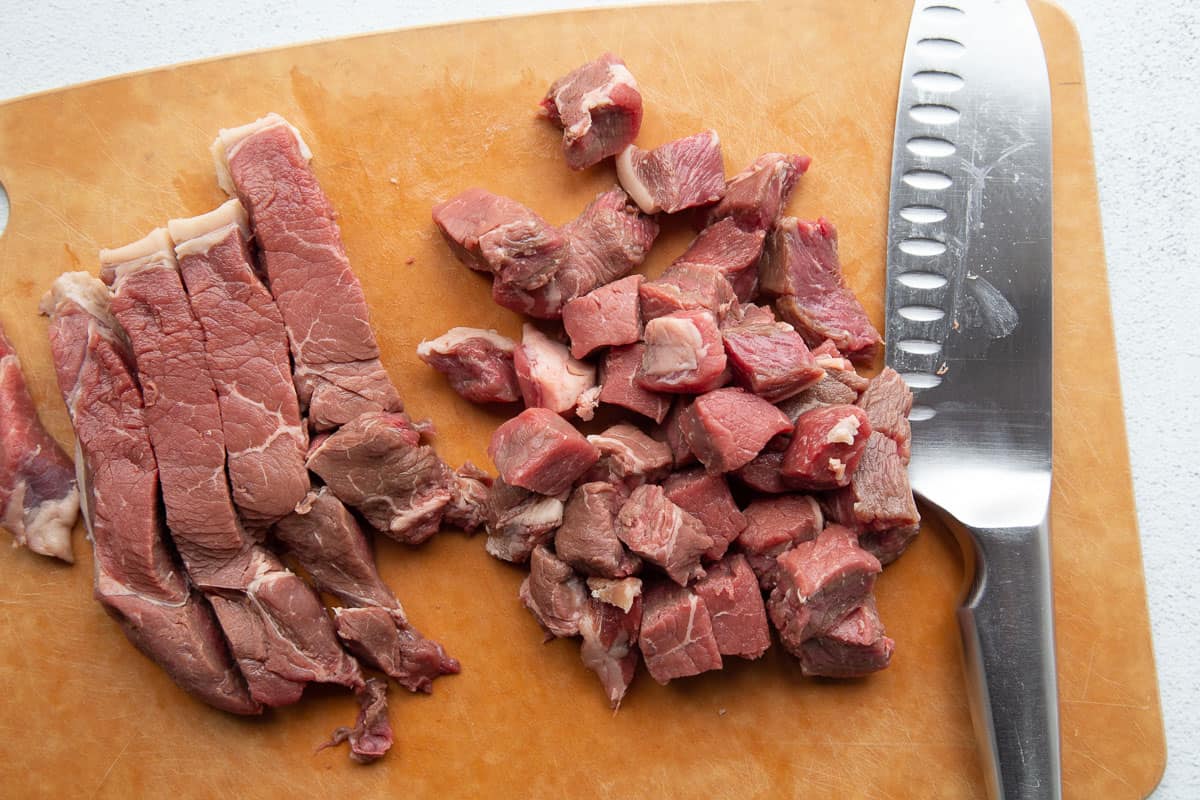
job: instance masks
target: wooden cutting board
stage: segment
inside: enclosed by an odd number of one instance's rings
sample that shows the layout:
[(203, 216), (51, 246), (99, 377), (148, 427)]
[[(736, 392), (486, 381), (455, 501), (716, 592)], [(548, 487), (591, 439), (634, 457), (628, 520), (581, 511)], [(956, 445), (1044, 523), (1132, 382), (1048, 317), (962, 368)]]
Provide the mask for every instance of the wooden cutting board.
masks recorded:
[[(0, 105), (0, 177), (11, 198), (11, 219), (0, 241), (0, 312), (50, 430), (66, 445), (72, 434), (56, 389), (38, 299), (60, 271), (96, 268), (98, 247), (127, 243), (174, 216), (202, 213), (221, 201), (207, 148), (217, 129), (277, 110), (298, 125), (315, 153), (315, 168), (340, 215), (346, 244), (369, 301), (385, 360), (413, 413), (435, 420), (444, 457), (487, 464), (484, 446), (499, 417), (463, 402), (414, 357), (415, 344), (459, 323), (519, 333), (516, 315), (492, 306), (485, 281), (455, 262), (428, 220), (433, 202), (476, 184), (526, 202), (554, 222), (566, 221), (615, 178), (609, 166), (574, 175), (563, 166), (557, 131), (534, 118), (535, 105), (552, 79), (607, 48), (623, 55), (640, 81), (648, 110), (639, 142), (647, 147), (712, 126), (720, 132), (730, 175), (767, 149), (810, 153), (816, 160), (792, 203), (792, 213), (836, 220), (849, 280), (881, 324), (888, 175), (897, 86), (910, 2), (777, 1), (566, 13), (397, 32), (277, 50), (127, 76)], [(74, 569), (16, 550), (0, 551), (0, 795), (8, 797), (622, 797), (975, 798), (984, 793), (965, 697), (954, 609), (962, 591), (962, 561), (953, 538), (931, 520), (913, 549), (879, 580), (879, 611), (898, 646), (892, 668), (870, 679), (837, 683), (806, 680), (777, 647), (756, 664), (730, 659), (724, 671), (660, 687), (642, 672), (618, 715), (611, 714), (574, 641), (541, 644), (541, 633), (515, 597), (522, 572), (485, 556), (481, 541), (448, 530), (420, 550), (379, 542), (380, 566), (417, 624), (463, 661), (462, 675), (439, 681), (431, 698), (391, 691), (397, 746), (383, 762), (366, 768), (350, 764), (344, 751), (313, 749), (356, 711), (347, 693), (316, 688), (298, 706), (250, 720), (223, 715), (193, 701), (131, 647), (91, 597), (90, 550), (79, 532)], [(1165, 753), (1125, 438), (1078, 37), (1066, 15), (1049, 4), (1037, 3), (1053, 88), (1056, 281), (1054, 567), (1066, 795), (1073, 798), (1143, 797), (1157, 784)], [(669, 223), (646, 271), (655, 273), (684, 248), (688, 231)]]

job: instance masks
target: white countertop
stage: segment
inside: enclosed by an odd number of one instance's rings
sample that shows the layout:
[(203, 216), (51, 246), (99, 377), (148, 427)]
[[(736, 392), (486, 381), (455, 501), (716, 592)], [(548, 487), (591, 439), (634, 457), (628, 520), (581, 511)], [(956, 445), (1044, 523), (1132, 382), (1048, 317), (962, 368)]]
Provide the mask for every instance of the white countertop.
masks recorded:
[[(1190, 327), (1200, 316), (1200, 165), (1195, 138), (1200, 127), (1200, 4), (1191, 0), (1059, 0), (1081, 29), (1126, 415), (1169, 752), (1166, 774), (1154, 798), (1200, 798), (1200, 672), (1193, 660), (1200, 633), (1200, 594), (1193, 560), (1200, 531), (1200, 347)], [(628, 4), (606, 0), (476, 0), (451, 4), (437, 0), (361, 0), (344, 4), (314, 0), (207, 0), (201, 13), (183, 0), (139, 0), (121, 3), (79, 3), (46, 0), (15, 11), (11, 0), (0, 11), (0, 99), (141, 69), (252, 49), (418, 24), (555, 9)]]

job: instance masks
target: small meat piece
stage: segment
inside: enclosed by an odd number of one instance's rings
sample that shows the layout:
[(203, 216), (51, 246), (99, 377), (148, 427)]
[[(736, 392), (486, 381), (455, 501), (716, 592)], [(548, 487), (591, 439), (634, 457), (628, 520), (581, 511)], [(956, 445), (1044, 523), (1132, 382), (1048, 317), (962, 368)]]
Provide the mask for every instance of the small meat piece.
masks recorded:
[(488, 499), (486, 523), (487, 538), (485, 549), (491, 556), (513, 563), (525, 563), (536, 546), (550, 538), (563, 521), (564, 501), (558, 497), (549, 497), (506, 484), (501, 478), (493, 483)]
[(660, 582), (647, 587), (643, 602), (643, 615), (639, 639), (639, 647), (651, 677), (662, 685), (675, 678), (686, 677), (722, 668), (721, 653), (713, 632), (710, 616), (704, 600), (693, 591), (670, 583)]
[(793, 489), (784, 480), (780, 472), (784, 456), (783, 451), (775, 451), (765, 450), (749, 462), (732, 473), (742, 485), (756, 492), (764, 494), (780, 494), (789, 492)]
[(827, 372), (819, 381), (797, 395), (778, 402), (777, 406), (794, 422), (804, 413), (813, 409), (836, 405), (852, 405), (858, 400), (858, 394), (852, 389)]
[(859, 534), (859, 545), (877, 557), (883, 566), (887, 566), (899, 558), (920, 532), (919, 522), (913, 524), (877, 531), (867, 531)]
[(596, 386), (596, 370), (594, 366), (572, 357), (567, 346), (550, 338), (527, 322), (523, 327), (522, 341), (513, 354), (513, 360), (519, 385), (527, 408), (547, 408), (559, 414), (568, 415), (574, 413), (582, 395)]
[(765, 325), (772, 325), (779, 322), (774, 313), (769, 306), (764, 306), (753, 303), (744, 303), (739, 301), (731, 306), (729, 311), (722, 323), (722, 331), (740, 326)]
[(797, 544), (778, 557), (778, 581), (769, 598), (768, 611), (786, 649), (794, 655), (799, 655), (803, 641), (832, 627), (851, 610), (865, 601), (870, 595), (881, 566), (876, 558), (858, 546), (854, 531), (839, 525), (830, 525), (813, 540)]
[(587, 583), (591, 596), (596, 599), (615, 606), (628, 613), (641, 595), (643, 583), (640, 578), (632, 577), (613, 579), (597, 577), (588, 577)]
[(387, 754), (394, 741), (393, 731), (388, 718), (387, 681), (377, 678), (369, 678), (356, 694), (360, 707), (354, 726), (334, 729), (330, 740), (317, 749), (321, 750), (348, 741), (350, 746), (350, 758), (358, 764), (372, 763)]
[(832, 340), (827, 339), (812, 349), (814, 358), (819, 366), (826, 370), (828, 376), (843, 384), (857, 395), (861, 395), (870, 384), (870, 380), (856, 372), (850, 359), (844, 357)]
[(673, 267), (704, 267), (717, 270), (727, 279), (739, 301), (745, 303), (752, 301), (758, 294), (758, 265), (762, 252), (766, 234), (765, 229), (744, 230), (738, 226), (734, 218), (728, 217), (715, 222), (703, 229), (680, 257), (673, 262)]
[(756, 577), (745, 557), (740, 554), (732, 554), (711, 566), (705, 576), (696, 583), (694, 591), (704, 602), (709, 614), (712, 629), (721, 655), (757, 659), (769, 648), (771, 640), (765, 607)]
[(0, 326), (0, 524), (14, 536), (14, 544), (27, 546), (33, 552), (72, 563), (71, 532), (79, 512), (79, 493), (72, 461), (42, 425), (27, 387), (16, 352)]
[(610, 578), (623, 578), (638, 572), (642, 562), (626, 550), (616, 532), (616, 519), (626, 496), (609, 482), (589, 482), (581, 485), (573, 491), (562, 513), (562, 522), (554, 538), (556, 555), (576, 570), (586, 575)]
[(445, 511), (452, 499), (453, 473), (430, 446), (420, 444), (420, 435), (404, 413), (368, 412), (347, 424), (312, 448), (307, 459), (307, 467), (319, 476), (339, 499), (358, 510), (373, 527), (402, 543), (417, 544), (424, 542), (438, 531)]
[(721, 385), (725, 381), (727, 360), (716, 320), (710, 312), (701, 310), (678, 312), (647, 321), (645, 332), (646, 347), (635, 381), (645, 390), (672, 393), (698, 393), (708, 391)]
[(864, 411), (856, 406), (837, 405), (811, 409), (797, 419), (791, 442), (787, 448), (781, 470), (784, 481), (798, 488), (815, 490), (832, 489), (848, 485), (857, 468), (871, 432), (871, 426)]
[(721, 559), (729, 545), (745, 529), (747, 522), (735, 503), (724, 475), (711, 475), (701, 468), (671, 474), (664, 483), (663, 488), (667, 498), (700, 521), (703, 525), (706, 533), (713, 539), (713, 545), (704, 554), (704, 558), (713, 561)]
[(825, 375), (824, 370), (817, 365), (803, 340), (790, 325), (784, 323), (756, 324), (727, 327), (722, 331), (725, 349), (736, 381), (751, 392), (773, 403), (793, 396), (820, 381)]
[(672, 265), (657, 279), (643, 283), (639, 289), (642, 315), (646, 321), (684, 311), (708, 310), (719, 321), (723, 319), (735, 300), (733, 287), (720, 271), (707, 265)]
[(563, 308), (563, 324), (571, 342), (571, 354), (576, 358), (583, 358), (600, 347), (633, 344), (640, 340), (643, 328), (639, 298), (639, 288), (644, 279), (642, 275), (634, 274), (597, 288), (582, 296), (569, 301)]
[(673, 213), (689, 208), (711, 204), (721, 199), (725, 191), (725, 177), (719, 137), (715, 131), (710, 130), (667, 143), (648, 152), (630, 143), (616, 158), (617, 174), (622, 187), (646, 214)]
[(417, 357), (447, 377), (451, 386), (458, 394), (474, 403), (509, 403), (521, 399), (520, 387), (514, 367), (515, 342), (493, 330), (464, 327), (455, 327), (436, 339), (422, 341), (417, 348)]
[(860, 532), (889, 530), (918, 524), (920, 518), (913, 497), (905, 464), (899, 456), (896, 443), (882, 433), (873, 432), (868, 438), (858, 466), (848, 486), (826, 494), (825, 511), (830, 518)]
[(637, 428), (626, 423), (620, 423), (609, 428), (600, 434), (588, 436), (588, 440), (602, 453), (600, 459), (588, 473), (592, 480), (618, 483), (630, 489), (643, 483), (656, 483), (662, 480), (670, 470), (673, 461), (669, 446), (654, 439)]
[(680, 468), (696, 462), (696, 457), (692, 452), (686, 438), (682, 424), (684, 418), (691, 405), (692, 399), (682, 395), (677, 397), (671, 408), (669, 413), (656, 431), (656, 436), (665, 442), (671, 450), (674, 466)]
[(600, 403), (620, 406), (661, 423), (671, 408), (671, 395), (646, 390), (637, 383), (636, 376), (645, 354), (646, 345), (641, 343), (611, 348), (605, 355), (601, 370), (601, 384), (599, 398)]
[(617, 518), (616, 535), (635, 553), (664, 570), (671, 579), (682, 586), (705, 574), (699, 560), (714, 542), (700, 521), (669, 500), (660, 486), (646, 484), (636, 488), (622, 507)]
[(533, 550), (529, 562), (531, 571), (520, 586), (520, 599), (546, 632), (548, 638), (573, 636), (578, 634), (580, 621), (589, 602), (588, 592), (581, 577), (574, 573), (570, 566), (561, 560), (545, 546), (540, 545)]
[(612, 708), (617, 710), (635, 675), (639, 657), (638, 642), (642, 616), (642, 604), (640, 596), (640, 580), (639, 589), (627, 606), (622, 607), (596, 598), (595, 593), (586, 605), (579, 623), (579, 631), (582, 638), (581, 655), (584, 665), (597, 673)]
[(830, 629), (803, 642), (798, 653), (802, 675), (838, 678), (862, 677), (888, 667), (894, 648), (894, 641), (886, 636), (875, 607), (874, 599), (869, 596), (864, 602), (849, 612)]
[(785, 494), (776, 497), (760, 498), (750, 503), (743, 512), (747, 524), (737, 540), (738, 547), (745, 555), (763, 590), (768, 593), (776, 585), (778, 577), (777, 557), (792, 546), (815, 538), (825, 523), (818, 502), (809, 495)]
[(690, 448), (710, 472), (716, 473), (733, 471), (750, 462), (773, 436), (791, 431), (792, 425), (782, 412), (765, 400), (736, 388), (714, 390), (697, 398), (680, 422)]
[(421, 635), (407, 620), (402, 609), (373, 606), (355, 608), (341, 607), (334, 610), (335, 622), (338, 636), (350, 651), (394, 679), (408, 691), (431, 693), (433, 680), (442, 675), (459, 673), (460, 666), (457, 660), (447, 655), (440, 644)]
[(582, 170), (620, 152), (635, 139), (640, 129), (643, 111), (642, 100), (636, 81), (622, 60), (609, 52), (574, 70), (553, 83), (541, 103), (542, 114), (563, 128), (563, 147), (567, 165), (574, 170)]
[(466, 266), (479, 271), (493, 273), (498, 280), (518, 289), (533, 290), (545, 285), (557, 272), (566, 252), (566, 238), (560, 230), (517, 201), (475, 187), (433, 207), (433, 220), (456, 257)]
[(451, 499), (445, 510), (443, 521), (467, 533), (473, 533), (484, 524), (487, 514), (487, 503), (493, 481), (491, 476), (470, 462), (466, 463), (454, 472), (451, 488)]
[(814, 347), (828, 339), (853, 360), (870, 361), (882, 340), (861, 304), (845, 283), (838, 253), (836, 228), (823, 217), (816, 222), (802, 222), (793, 217), (782, 218), (768, 237), (759, 269), (760, 291), (777, 299), (776, 308), (785, 321), (792, 324), (809, 345)]
[(708, 220), (710, 225), (724, 218), (732, 218), (742, 229), (750, 231), (766, 231), (773, 226), (785, 207), (800, 178), (809, 168), (812, 159), (808, 156), (768, 153), (758, 157), (747, 169), (731, 178), (727, 184), (724, 198), (709, 214)]
[(885, 367), (870, 383), (859, 399), (857, 404), (865, 411), (872, 429), (884, 434), (896, 442), (898, 454), (904, 463), (908, 464), (911, 453), (911, 427), (908, 416), (912, 409), (913, 397), (912, 392), (898, 373), (890, 367)]
[(509, 485), (552, 496), (564, 493), (598, 460), (600, 453), (581, 433), (551, 410), (543, 408), (529, 408), (516, 417), (504, 423), (493, 432), (488, 451), (504, 481)]

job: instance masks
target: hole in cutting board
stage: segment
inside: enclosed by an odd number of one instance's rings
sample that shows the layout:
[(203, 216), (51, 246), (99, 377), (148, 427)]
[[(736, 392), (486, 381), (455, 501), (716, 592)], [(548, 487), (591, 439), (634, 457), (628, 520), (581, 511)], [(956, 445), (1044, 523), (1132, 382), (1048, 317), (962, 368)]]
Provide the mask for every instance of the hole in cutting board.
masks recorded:
[(0, 236), (3, 236), (9, 219), (10, 207), (9, 198), (6, 190), (2, 182), (0, 182)]

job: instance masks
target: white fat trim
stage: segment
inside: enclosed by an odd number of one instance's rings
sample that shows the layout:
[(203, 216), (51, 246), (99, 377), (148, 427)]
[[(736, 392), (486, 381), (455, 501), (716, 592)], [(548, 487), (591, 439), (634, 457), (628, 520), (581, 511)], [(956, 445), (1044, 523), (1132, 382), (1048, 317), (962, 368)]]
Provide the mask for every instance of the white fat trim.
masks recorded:
[(249, 241), (251, 237), (248, 215), (239, 200), (233, 198), (210, 212), (189, 218), (171, 219), (166, 226), (170, 237), (175, 243), (175, 251), (177, 258), (192, 255), (201, 255), (229, 236), (236, 229), (244, 241)]
[(79, 491), (73, 486), (66, 496), (56, 500), (44, 502), (37, 506), (32, 516), (26, 519), (25, 530), (26, 543), (30, 550), (39, 554), (54, 557), (68, 563), (74, 563), (71, 547), (71, 533), (79, 513)]
[(842, 418), (829, 429), (825, 438), (825, 443), (830, 444), (838, 443), (852, 445), (860, 427), (860, 420), (855, 414), (848, 414)]
[(696, 325), (689, 320), (661, 317), (652, 320), (646, 324), (645, 340), (647, 345), (643, 358), (643, 369), (647, 374), (658, 376), (694, 371), (699, 366), (699, 357), (706, 352), (703, 337)]
[(265, 116), (245, 125), (220, 130), (210, 149), (213, 156), (219, 186), (231, 197), (237, 193), (228, 165), (229, 159), (235, 155), (240, 143), (256, 133), (280, 125), (288, 127), (297, 141), (301, 154), (307, 162), (312, 159), (312, 153), (297, 128), (275, 112), (270, 112)]
[(101, 249), (100, 254), (101, 271), (108, 270), (114, 274), (113, 291), (119, 291), (119, 285), (126, 277), (148, 269), (163, 268), (174, 271), (178, 269), (173, 243), (165, 227), (155, 229), (143, 238), (127, 245), (113, 249)]
[(636, 145), (630, 144), (618, 154), (615, 160), (616, 170), (620, 184), (644, 213), (649, 214), (654, 214), (661, 210), (655, 201), (648, 188), (638, 175), (634, 161), (634, 156), (640, 152)]
[(828, 458), (828, 466), (835, 479), (840, 482), (845, 478), (846, 465), (839, 458)]
[(417, 354), (422, 358), (427, 358), (435, 354), (447, 355), (452, 353), (455, 348), (464, 343), (473, 339), (482, 339), (501, 351), (507, 353), (513, 353), (517, 345), (513, 340), (500, 334), (495, 329), (484, 329), (469, 327), (454, 327), (441, 336), (435, 339), (421, 341), (417, 347)]
[(66, 303), (73, 303), (107, 326), (115, 330), (119, 329), (118, 324), (110, 309), (111, 294), (107, 286), (90, 273), (79, 271), (60, 274), (40, 303), (41, 313), (49, 315), (55, 313)]

